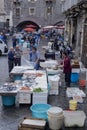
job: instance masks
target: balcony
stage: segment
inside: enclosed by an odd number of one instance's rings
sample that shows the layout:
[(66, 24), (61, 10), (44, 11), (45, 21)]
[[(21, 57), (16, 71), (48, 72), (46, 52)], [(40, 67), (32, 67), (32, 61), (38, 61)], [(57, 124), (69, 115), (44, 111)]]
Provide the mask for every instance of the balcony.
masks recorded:
[(87, 0), (61, 0), (62, 4), (62, 12), (64, 12), (68, 10), (74, 6), (75, 6), (81, 2), (87, 1)]
[(46, 4), (51, 4), (56, 0), (45, 0)]
[(20, 7), (21, 1), (22, 0), (13, 0), (13, 2), (15, 6), (19, 5)]

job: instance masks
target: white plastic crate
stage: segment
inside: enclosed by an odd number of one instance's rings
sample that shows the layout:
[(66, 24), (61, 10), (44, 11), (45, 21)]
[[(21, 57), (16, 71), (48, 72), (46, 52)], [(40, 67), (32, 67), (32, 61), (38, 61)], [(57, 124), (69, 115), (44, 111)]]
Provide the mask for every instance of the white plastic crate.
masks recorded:
[(59, 94), (59, 90), (57, 89), (50, 89), (49, 94), (50, 95), (58, 95)]
[(48, 91), (44, 92), (33, 92), (33, 96), (39, 97), (42, 96), (47, 96), (48, 95)]
[(21, 104), (31, 104), (31, 93), (25, 92), (19, 92), (18, 95), (18, 103)]
[(84, 112), (82, 111), (64, 111), (64, 123), (65, 127), (75, 127), (73, 126), (83, 127), (85, 122), (86, 116)]
[(33, 104), (40, 103), (46, 103), (47, 105), (48, 96), (33, 96), (32, 102)]

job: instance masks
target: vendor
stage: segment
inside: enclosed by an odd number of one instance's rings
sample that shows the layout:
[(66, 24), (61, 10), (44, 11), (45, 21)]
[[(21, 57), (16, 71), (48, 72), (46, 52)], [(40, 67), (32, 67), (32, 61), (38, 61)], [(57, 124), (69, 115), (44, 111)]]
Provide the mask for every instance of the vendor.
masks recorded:
[(65, 79), (66, 87), (70, 87), (71, 79), (71, 69), (72, 71), (71, 67), (70, 58), (68, 56), (67, 52), (63, 52), (62, 55), (63, 53), (63, 59), (64, 57), (63, 64), (63, 70), (65, 75)]
[(34, 68), (34, 69), (38, 70), (39, 68), (39, 63), (40, 57), (39, 52), (38, 52), (36, 47), (32, 47), (32, 52), (30, 52), (31, 54), (31, 62), (33, 62)]

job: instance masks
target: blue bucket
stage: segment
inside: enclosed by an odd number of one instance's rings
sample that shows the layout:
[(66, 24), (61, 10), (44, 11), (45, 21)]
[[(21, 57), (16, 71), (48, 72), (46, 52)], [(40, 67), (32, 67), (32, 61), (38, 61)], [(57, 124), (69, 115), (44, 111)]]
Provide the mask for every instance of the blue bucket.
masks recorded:
[(31, 106), (30, 109), (32, 112), (32, 117), (46, 119), (47, 121), (47, 110), (52, 106), (48, 104), (35, 104)]
[(77, 73), (71, 73), (71, 82), (74, 83), (78, 82), (79, 80), (79, 74)]
[(15, 96), (2, 96), (2, 101), (3, 105), (7, 106), (11, 106), (15, 104)]

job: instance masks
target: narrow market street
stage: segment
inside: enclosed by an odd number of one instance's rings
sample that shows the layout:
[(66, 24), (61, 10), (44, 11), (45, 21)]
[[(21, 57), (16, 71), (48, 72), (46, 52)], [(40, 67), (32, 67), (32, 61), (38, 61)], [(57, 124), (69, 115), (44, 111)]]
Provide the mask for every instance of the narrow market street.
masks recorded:
[[(0, 98), (1, 99), (0, 102), (0, 130), (17, 130), (18, 128), (18, 126), (22, 119), (25, 117), (31, 116), (30, 106), (28, 105), (24, 105), (20, 106), (17, 104), (14, 106), (10, 107), (6, 107), (2, 105), (2, 99)], [(53, 105), (51, 106), (56, 106), (60, 107), (64, 110), (69, 110), (69, 102), (70, 98), (66, 97), (66, 88), (62, 85), (64, 85), (64, 78), (62, 74), (62, 84), (60, 88), (59, 89), (59, 95), (55, 96), (51, 95), (52, 96), (49, 96), (48, 100), (48, 104)], [(0, 60), (2, 64), (0, 64), (0, 71), (1, 69), (0, 78), (0, 86), (4, 84), (4, 82), (5, 82), (9, 80), (8, 67), (8, 63), (7, 56), (2, 56), (1, 55)], [(87, 115), (87, 98), (84, 98), (84, 99), (83, 103), (78, 103), (78, 110), (83, 110)], [(87, 121), (86, 119), (85, 126), (82, 128), (75, 127), (73, 128), (67, 128), (63, 127), (62, 130), (87, 130)], [(48, 41), (45, 39), (40, 42), (39, 50), (42, 51), (42, 48), (41, 48), (43, 44), (46, 45)], [(79, 85), (77, 82), (76, 84), (72, 84), (73, 88), (74, 86), (79, 87)], [(87, 88), (85, 88), (83, 89), (86, 94), (87, 94)], [(82, 75), (81, 73), (81, 77), (85, 78), (83, 73)], [(11, 39), (9, 42), (9, 47), (11, 44)], [(46, 129), (47, 130), (49, 130), (48, 126)], [(27, 57), (26, 60), (28, 60), (28, 56), (25, 57)], [(22, 63), (24, 62), (23, 60)], [(24, 58), (23, 59), (24, 61)]]
[(0, 0), (0, 130), (87, 130), (87, 0)]

